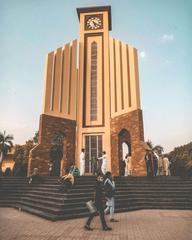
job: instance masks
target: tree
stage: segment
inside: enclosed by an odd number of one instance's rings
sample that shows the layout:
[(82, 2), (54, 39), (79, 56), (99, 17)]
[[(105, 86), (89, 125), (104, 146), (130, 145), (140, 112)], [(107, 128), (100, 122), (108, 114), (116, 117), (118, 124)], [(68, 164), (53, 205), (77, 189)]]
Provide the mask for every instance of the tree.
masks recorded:
[(14, 138), (13, 137), (13, 136), (9, 134), (7, 136), (5, 130), (3, 133), (0, 133), (0, 171), (1, 169), (3, 159), (12, 148), (13, 146), (13, 142), (12, 142)]
[(187, 158), (185, 162), (185, 165), (187, 173), (189, 176), (192, 176), (192, 142), (191, 144), (190, 142), (189, 147), (187, 154), (188, 152), (187, 157)]
[(38, 143), (39, 133), (39, 131), (37, 131), (36, 130), (35, 135), (33, 138), (33, 143), (36, 144)]
[(15, 145), (15, 152), (13, 158), (14, 162), (15, 160), (14, 168), (13, 172), (15, 176), (20, 176), (24, 174), (22, 174), (23, 172), (23, 163), (25, 158), (24, 153), (24, 145)]
[(160, 145), (156, 145), (155, 148), (154, 146), (152, 150), (157, 152), (158, 155), (161, 155), (164, 151), (163, 147)]
[(53, 174), (57, 176), (59, 176), (60, 172), (60, 161), (62, 160), (63, 156), (63, 149), (64, 137), (64, 133), (60, 131), (58, 131), (55, 135), (55, 136), (52, 141), (52, 146), (50, 150), (50, 157), (53, 164)]
[(13, 158), (15, 162), (14, 171), (14, 175), (26, 175), (27, 173), (27, 169), (29, 157), (29, 153), (31, 149), (35, 146), (37, 134), (39, 132), (36, 132), (34, 137), (33, 138), (26, 141), (24, 145), (16, 145), (15, 147), (15, 151), (14, 156)]
[(169, 159), (174, 166), (175, 174), (176, 175), (192, 175), (192, 142), (189, 143), (185, 145), (174, 148), (174, 150), (169, 153), (168, 156)]
[(149, 138), (146, 143), (147, 143), (148, 146), (152, 149), (153, 149), (153, 144), (151, 140)]
[(155, 147), (151, 140), (148, 139), (146, 143), (148, 144), (148, 146), (153, 150), (151, 151), (155, 151), (159, 154), (157, 155), (160, 155), (164, 152), (164, 148), (160, 145), (155, 145)]

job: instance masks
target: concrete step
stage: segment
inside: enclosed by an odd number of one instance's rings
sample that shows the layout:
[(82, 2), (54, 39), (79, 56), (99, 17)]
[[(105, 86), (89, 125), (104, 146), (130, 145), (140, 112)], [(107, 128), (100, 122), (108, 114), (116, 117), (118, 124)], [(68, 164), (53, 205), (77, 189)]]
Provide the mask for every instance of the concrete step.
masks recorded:
[[(84, 217), (89, 215), (88, 209), (86, 207), (85, 203), (93, 197), (93, 192), (95, 181), (95, 177), (81, 177), (76, 179), (76, 183), (72, 189), (68, 193), (64, 193), (59, 191), (58, 177), (43, 177), (43, 182), (38, 184), (28, 184), (28, 178), (17, 178), (9, 177), (7, 178), (0, 178), (0, 207), (7, 206), (18, 207), (26, 211), (53, 221), (62, 219), (66, 219), (80, 217)], [(179, 177), (158, 177), (154, 178), (142, 177), (119, 177), (115, 179), (116, 183), (116, 211), (118, 212), (149, 208), (160, 209), (192, 209), (192, 179), (183, 179)]]

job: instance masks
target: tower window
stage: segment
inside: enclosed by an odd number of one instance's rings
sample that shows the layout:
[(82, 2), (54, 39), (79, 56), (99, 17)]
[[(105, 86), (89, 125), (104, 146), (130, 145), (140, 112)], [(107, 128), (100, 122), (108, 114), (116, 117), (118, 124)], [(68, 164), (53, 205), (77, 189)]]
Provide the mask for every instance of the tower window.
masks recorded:
[[(102, 135), (87, 135), (89, 136), (85, 136), (85, 171), (86, 173), (90, 173), (93, 172), (94, 162), (95, 160), (96, 162), (97, 158), (102, 156)], [(97, 166), (98, 169), (100, 169), (101, 165), (100, 161)]]
[(91, 121), (96, 121), (97, 119), (97, 43), (94, 41), (91, 45), (91, 75), (90, 94), (90, 106), (91, 104), (90, 113), (90, 117)]

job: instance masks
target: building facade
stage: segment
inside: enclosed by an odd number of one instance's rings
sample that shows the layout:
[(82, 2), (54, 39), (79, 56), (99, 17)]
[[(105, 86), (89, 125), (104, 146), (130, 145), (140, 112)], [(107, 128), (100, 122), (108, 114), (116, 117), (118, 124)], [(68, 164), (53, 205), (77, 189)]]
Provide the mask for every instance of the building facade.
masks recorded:
[(39, 144), (30, 152), (28, 175), (34, 167), (38, 167), (41, 174), (48, 175), (48, 164), (50, 160), (50, 151), (53, 137), (59, 132), (63, 132), (63, 158), (60, 163), (62, 172), (63, 166), (68, 166), (74, 162), (79, 167), (79, 156), (82, 148), (85, 148), (86, 159), (85, 168), (86, 174), (92, 174), (92, 160), (101, 156), (102, 151), (106, 151), (108, 161), (107, 164), (108, 169), (115, 175), (119, 175), (120, 169), (120, 163), (127, 152), (132, 156), (133, 175), (146, 175), (144, 158), (145, 150), (142, 112), (140, 104), (140, 98), (137, 51), (134, 47), (108, 36), (111, 29), (111, 6), (102, 6), (100, 7), (78, 8), (77, 12), (80, 24), (80, 32), (79, 41), (75, 40), (48, 54), (46, 63), (43, 112), (40, 118), (39, 135)]

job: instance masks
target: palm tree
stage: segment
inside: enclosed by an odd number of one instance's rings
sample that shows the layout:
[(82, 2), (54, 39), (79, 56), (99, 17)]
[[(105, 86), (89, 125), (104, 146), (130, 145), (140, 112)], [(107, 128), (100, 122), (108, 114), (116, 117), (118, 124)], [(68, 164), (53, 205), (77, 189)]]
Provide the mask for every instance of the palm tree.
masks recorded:
[(149, 139), (148, 138), (147, 142), (146, 142), (150, 149), (153, 149), (153, 144), (151, 140)]
[(155, 145), (157, 146), (153, 147), (153, 151), (155, 151), (159, 154), (157, 155), (161, 155), (164, 151), (163, 147), (160, 145)]
[(164, 148), (160, 145), (156, 145), (154, 146), (153, 142), (149, 139), (148, 138), (147, 142), (146, 142), (149, 147), (149, 149), (150, 147), (152, 151), (156, 151), (158, 155), (160, 155), (164, 152)]
[(13, 141), (12, 143), (13, 137), (13, 136), (9, 134), (7, 136), (5, 130), (3, 133), (0, 133), (0, 171), (1, 169), (2, 163), (4, 156), (6, 156), (9, 151), (10, 151), (13, 146)]

